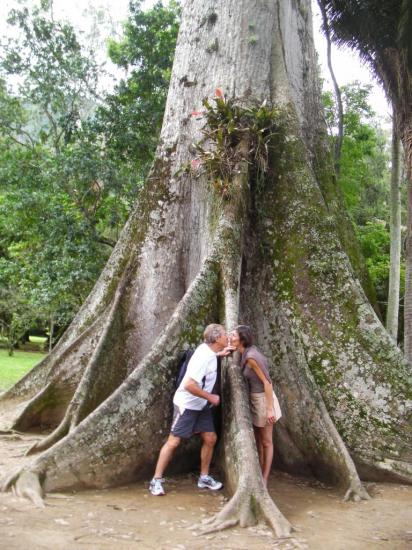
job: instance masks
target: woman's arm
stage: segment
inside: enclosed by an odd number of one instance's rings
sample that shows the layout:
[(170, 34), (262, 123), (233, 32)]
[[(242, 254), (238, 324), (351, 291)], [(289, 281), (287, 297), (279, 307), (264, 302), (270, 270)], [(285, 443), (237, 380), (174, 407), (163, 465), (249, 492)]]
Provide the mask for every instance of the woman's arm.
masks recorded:
[(247, 363), (252, 369), (263, 383), (265, 396), (266, 401), (267, 415), (268, 422), (273, 424), (276, 420), (274, 411), (273, 396), (273, 390), (272, 383), (268, 381), (266, 377), (257, 363), (254, 359), (248, 358)]

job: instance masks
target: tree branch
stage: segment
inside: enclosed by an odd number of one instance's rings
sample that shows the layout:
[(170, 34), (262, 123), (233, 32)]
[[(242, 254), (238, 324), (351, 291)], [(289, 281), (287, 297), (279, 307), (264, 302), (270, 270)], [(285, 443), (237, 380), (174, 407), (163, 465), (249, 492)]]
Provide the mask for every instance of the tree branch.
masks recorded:
[(52, 115), (49, 111), (46, 103), (43, 108), (46, 115), (51, 125), (55, 138), (53, 141), (56, 153), (60, 153), (59, 140), (60, 142), (61, 133), (59, 136), (58, 128), (56, 123)]
[(109, 246), (113, 248), (115, 247), (116, 243), (116, 241), (107, 237), (102, 236), (98, 236), (96, 233), (97, 239), (97, 241), (101, 243)]
[(335, 171), (338, 176), (340, 169), (340, 161), (343, 138), (343, 107), (340, 89), (335, 76), (332, 64), (331, 55), (331, 41), (330, 30), (328, 21), (326, 11), (322, 2), (318, 0), (318, 4), (322, 15), (324, 32), (327, 42), (327, 62), (334, 88), (334, 92), (338, 110), (338, 135), (335, 144), (334, 158), (335, 160)]
[[(17, 129), (10, 125), (2, 121), (3, 128), (7, 130), (11, 133), (7, 133), (7, 137), (8, 137), (14, 142), (19, 145), (27, 148), (32, 149), (35, 147), (35, 144), (30, 134), (21, 128)], [(30, 144), (20, 140), (16, 138), (13, 134), (20, 134), (27, 137), (30, 143)]]

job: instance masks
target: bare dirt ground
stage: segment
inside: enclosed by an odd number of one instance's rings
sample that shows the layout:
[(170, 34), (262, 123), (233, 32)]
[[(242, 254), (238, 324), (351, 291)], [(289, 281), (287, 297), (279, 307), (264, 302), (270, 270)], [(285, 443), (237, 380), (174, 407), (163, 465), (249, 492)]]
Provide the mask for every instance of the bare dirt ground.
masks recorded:
[[(412, 486), (384, 484), (366, 484), (373, 498), (370, 502), (352, 503), (343, 502), (341, 492), (312, 480), (298, 478), (277, 472), (271, 477), (269, 490), (281, 510), (296, 529), (291, 539), (277, 540), (264, 524), (245, 529), (237, 528), (206, 536), (199, 536), (187, 528), (219, 510), (226, 499), (224, 493), (212, 493), (197, 489), (195, 475), (182, 476), (167, 480), (165, 497), (153, 497), (147, 492), (147, 481), (116, 489), (47, 495), (45, 509), (35, 508), (31, 503), (9, 494), (0, 494), (0, 550), (35, 550), (39, 549), (68, 550), (112, 550), (146, 549), (167, 550), (266, 550), (270, 549), (289, 550), (397, 550), (412, 549)], [(22, 456), (35, 436), (0, 436), (0, 476), (29, 459)]]

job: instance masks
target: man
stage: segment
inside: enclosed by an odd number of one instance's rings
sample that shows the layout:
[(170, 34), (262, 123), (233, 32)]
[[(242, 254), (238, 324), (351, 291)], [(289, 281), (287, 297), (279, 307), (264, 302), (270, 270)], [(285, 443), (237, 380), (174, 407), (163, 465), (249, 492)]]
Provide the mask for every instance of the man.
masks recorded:
[(228, 340), (225, 329), (220, 324), (212, 324), (207, 326), (204, 332), (204, 341), (194, 352), (188, 364), (186, 373), (174, 396), (174, 412), (171, 432), (160, 452), (154, 476), (150, 484), (149, 491), (155, 496), (160, 496), (165, 494), (163, 486), (163, 474), (181, 440), (189, 438), (195, 433), (199, 433), (202, 439), (200, 476), (198, 480), (198, 487), (218, 490), (222, 488), (222, 483), (215, 480), (209, 475), (209, 468), (215, 444), (217, 439), (212, 416), (211, 406), (219, 406), (221, 396), (211, 393), (216, 381), (217, 371), (217, 357), (225, 357), (231, 353), (231, 348), (227, 346)]

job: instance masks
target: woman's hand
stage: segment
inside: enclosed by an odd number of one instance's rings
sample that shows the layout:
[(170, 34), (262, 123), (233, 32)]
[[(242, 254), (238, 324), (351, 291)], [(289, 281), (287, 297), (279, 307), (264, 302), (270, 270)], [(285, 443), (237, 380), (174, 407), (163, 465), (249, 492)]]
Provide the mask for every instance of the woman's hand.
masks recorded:
[(268, 410), (267, 408), (267, 423), (270, 424), (274, 424), (276, 421), (275, 413), (273, 408), (269, 408)]

